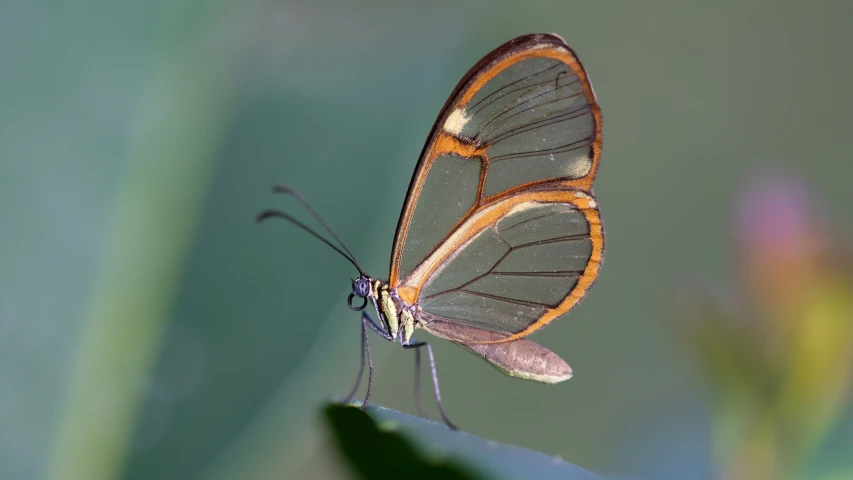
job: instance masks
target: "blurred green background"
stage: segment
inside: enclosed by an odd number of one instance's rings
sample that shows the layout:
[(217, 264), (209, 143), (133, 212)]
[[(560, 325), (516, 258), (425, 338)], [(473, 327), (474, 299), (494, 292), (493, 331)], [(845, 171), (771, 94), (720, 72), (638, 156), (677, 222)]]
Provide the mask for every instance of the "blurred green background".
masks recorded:
[[(254, 224), (254, 215), (273, 206), (307, 219), (294, 200), (270, 194), (272, 183), (297, 185), (355, 253), (368, 273), (386, 279), (395, 224), (420, 150), (440, 107), (465, 71), (492, 48), (521, 33), (548, 31), (562, 35), (586, 65), (604, 112), (604, 154), (595, 189), (608, 235), (602, 276), (585, 301), (569, 315), (533, 337), (569, 361), (576, 377), (556, 387), (509, 379), (449, 342), (434, 342), (445, 408), (455, 422), (476, 435), (560, 456), (594, 472), (654, 478), (715, 478), (724, 470), (714, 452), (717, 389), (678, 326), (694, 321), (688, 298), (696, 291), (727, 299), (739, 291), (738, 202), (751, 179), (780, 172), (809, 187), (837, 244), (850, 245), (853, 126), (852, 5), (846, 2), (627, 2), (489, 1), (235, 2), (190, 0), (37, 2), (6, 0), (0, 16), (0, 459), (0, 478), (142, 479), (337, 478), (347, 475), (318, 420), (321, 400), (348, 392), (358, 367), (359, 321), (344, 305), (354, 269), (322, 244), (285, 223)], [(414, 414), (411, 353), (377, 339), (372, 342), (377, 367), (374, 402)], [(853, 443), (851, 437), (827, 432), (819, 464), (835, 465)], [(828, 432), (850, 430), (850, 401), (840, 400)]]

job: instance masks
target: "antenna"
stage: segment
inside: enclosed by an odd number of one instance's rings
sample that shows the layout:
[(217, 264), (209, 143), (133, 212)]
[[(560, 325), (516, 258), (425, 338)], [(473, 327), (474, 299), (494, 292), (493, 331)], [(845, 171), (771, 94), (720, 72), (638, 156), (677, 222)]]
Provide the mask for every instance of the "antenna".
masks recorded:
[(287, 193), (295, 197), (338, 243), (343, 249), (339, 248), (330, 241), (313, 230), (300, 221), (290, 215), (278, 210), (266, 210), (257, 216), (256, 221), (259, 223), (269, 218), (275, 217), (287, 220), (320, 240), (329, 246), (340, 254), (354, 265), (361, 275), (365, 275), (354, 255), (311, 206), (302, 194), (294, 188), (288, 185), (277, 185), (273, 187), (273, 193)]

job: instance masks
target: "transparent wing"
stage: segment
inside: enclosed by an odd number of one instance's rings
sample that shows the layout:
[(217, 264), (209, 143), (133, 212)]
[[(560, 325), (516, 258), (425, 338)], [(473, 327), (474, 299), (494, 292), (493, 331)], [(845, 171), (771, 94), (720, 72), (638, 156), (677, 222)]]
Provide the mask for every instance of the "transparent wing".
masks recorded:
[(460, 225), (479, 210), (512, 193), (546, 184), (569, 186), (591, 193), (601, 145), (600, 114), (591, 85), (582, 66), (568, 46), (558, 36), (537, 34), (520, 37), (509, 42), (488, 55), (465, 76), (445, 106), (426, 145), (412, 181), (396, 235), (390, 280), (392, 287), (412, 272), (445, 242)]
[(584, 82), (562, 59), (549, 57), (532, 57), (514, 63), (483, 85), (466, 106), (457, 107), (445, 123), (445, 129), (472, 141), (487, 155), (488, 161), (486, 178), (482, 195), (487, 198), (529, 183), (555, 178), (576, 179), (584, 177), (592, 170), (592, 145), (595, 140), (597, 128), (589, 99), (585, 95)]
[[(440, 251), (428, 258), (411, 277), (419, 280), (401, 285), (401, 292), (414, 287), (419, 292), (417, 300), (419, 320), (426, 325), (438, 320), (505, 334), (518, 339), (566, 312), (580, 300), (598, 274), (603, 250), (603, 234), (595, 200), (579, 191), (558, 191), (543, 192), (561, 197), (558, 202), (541, 200), (513, 202), (517, 195), (496, 204), (515, 203), (490, 222), (482, 222), (482, 228), (478, 228), (476, 218), (461, 227), (458, 248)], [(535, 199), (538, 192), (530, 192), (526, 197)]]

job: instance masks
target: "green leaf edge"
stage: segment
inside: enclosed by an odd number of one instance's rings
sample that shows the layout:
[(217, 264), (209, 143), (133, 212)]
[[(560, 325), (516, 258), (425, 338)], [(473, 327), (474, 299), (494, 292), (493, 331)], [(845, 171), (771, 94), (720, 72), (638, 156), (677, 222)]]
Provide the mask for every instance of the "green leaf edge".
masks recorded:
[(402, 477), (408, 480), (444, 478), (451, 479), (498, 479), (507, 480), (524, 479), (603, 480), (599, 476), (554, 456), (485, 439), (463, 431), (453, 431), (443, 424), (372, 404), (363, 412), (358, 404), (347, 405), (329, 402), (322, 411), (340, 453), (354, 474), (365, 479)]

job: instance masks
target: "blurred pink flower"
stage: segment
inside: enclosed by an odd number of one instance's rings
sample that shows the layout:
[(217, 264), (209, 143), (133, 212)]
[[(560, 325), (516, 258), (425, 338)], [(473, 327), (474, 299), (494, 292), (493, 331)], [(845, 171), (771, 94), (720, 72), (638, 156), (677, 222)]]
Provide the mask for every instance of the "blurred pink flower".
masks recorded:
[[(826, 276), (825, 265), (823, 260), (829, 240), (822, 211), (811, 190), (801, 181), (791, 176), (767, 174), (753, 177), (744, 187), (739, 198), (737, 216), (737, 243), (740, 253), (740, 262), (744, 291), (757, 311), (753, 313), (762, 320), (784, 325), (794, 322), (813, 288), (821, 283), (820, 278)], [(789, 333), (787, 327), (778, 333), (785, 335)]]
[(790, 175), (756, 175), (746, 183), (738, 198), (735, 234), (740, 279), (731, 288), (742, 308), (733, 310), (713, 301), (696, 303), (691, 314), (701, 321), (690, 324), (684, 331), (715, 391), (714, 450), (723, 480), (772, 480), (801, 477), (805, 467), (836, 424), (849, 396), (853, 365), (853, 275), (843, 249), (833, 242), (833, 233), (813, 192), (801, 181)]
[(739, 242), (747, 248), (766, 249), (776, 252), (793, 255), (805, 248), (812, 242), (816, 230), (822, 229), (823, 219), (812, 192), (800, 181), (792, 177), (775, 174), (754, 177), (741, 191), (738, 208), (738, 232)]

